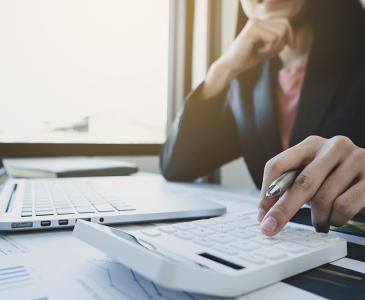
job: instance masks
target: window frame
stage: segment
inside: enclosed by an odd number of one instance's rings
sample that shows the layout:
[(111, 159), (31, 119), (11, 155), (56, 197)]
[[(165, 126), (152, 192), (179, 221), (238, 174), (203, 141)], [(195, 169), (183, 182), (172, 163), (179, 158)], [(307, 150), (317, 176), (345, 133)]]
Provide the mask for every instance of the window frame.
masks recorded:
[[(183, 103), (185, 96), (191, 88), (192, 37), (193, 33), (194, 0), (178, 1), (180, 0), (168, 0), (170, 5), (169, 24), (169, 39), (168, 88), (166, 133), (172, 123), (178, 109)], [(0, 143), (0, 158), (6, 158), (29, 157), (76, 156), (126, 156), (159, 155), (162, 144), (143, 143), (125, 144), (102, 144), (80, 143)]]

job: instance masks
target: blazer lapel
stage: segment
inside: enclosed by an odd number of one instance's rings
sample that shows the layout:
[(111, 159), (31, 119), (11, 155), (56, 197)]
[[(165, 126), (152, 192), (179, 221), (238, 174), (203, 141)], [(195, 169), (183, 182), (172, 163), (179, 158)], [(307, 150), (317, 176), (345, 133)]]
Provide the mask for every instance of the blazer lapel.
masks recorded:
[(298, 108), (297, 115), (294, 125), (290, 141), (290, 145), (294, 145), (311, 135), (318, 134), (325, 117), (329, 110), (332, 102), (335, 97), (335, 93), (342, 75), (342, 70), (344, 70), (348, 56), (347, 45), (345, 31), (346, 25), (340, 25), (334, 34), (333, 24), (330, 23), (325, 26), (316, 26), (316, 34), (309, 59), (306, 73)]
[(266, 157), (265, 150), (257, 133), (254, 117), (255, 116), (254, 111), (252, 95), (252, 91), (254, 87), (254, 82), (252, 82), (252, 78), (246, 78), (245, 76), (241, 76), (240, 78), (231, 82), (230, 89), (229, 101), (228, 103), (232, 112), (236, 125), (240, 140), (242, 153), (248, 167), (251, 175), (258, 189), (261, 185), (263, 168), (264, 164), (264, 157)]
[(341, 76), (340, 68), (334, 65), (328, 66), (325, 69), (321, 68), (319, 62), (309, 61), (309, 63), (300, 99), (296, 118), (290, 140), (290, 145), (292, 146), (300, 142), (307, 137), (311, 135), (318, 134), (319, 129), (334, 97), (336, 89)]
[(263, 65), (261, 76), (253, 90), (254, 113), (256, 126), (258, 135), (265, 150), (265, 161), (273, 157), (282, 150), (279, 127), (278, 125), (274, 89), (275, 86), (274, 79), (279, 68), (280, 63), (278, 59), (274, 59), (270, 64), (267, 60)]
[(276, 155), (281, 149), (280, 137), (276, 119), (275, 106), (271, 90), (272, 75), (276, 66), (271, 67), (269, 63), (266, 63), (262, 66), (257, 68), (247, 76), (243, 76), (237, 80), (235, 80), (231, 83), (229, 99), (229, 104), (236, 123), (242, 147), (242, 152), (257, 187), (261, 186), (262, 177), (264, 166), (267, 160)]

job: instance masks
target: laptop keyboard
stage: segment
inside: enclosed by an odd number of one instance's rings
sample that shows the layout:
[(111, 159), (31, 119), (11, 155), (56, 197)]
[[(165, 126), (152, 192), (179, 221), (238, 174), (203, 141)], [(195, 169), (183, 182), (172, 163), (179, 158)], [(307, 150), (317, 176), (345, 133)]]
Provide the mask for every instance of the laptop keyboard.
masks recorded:
[(136, 210), (136, 209), (124, 200), (101, 189), (96, 186), (87, 183), (49, 182), (28, 182), (25, 188), (24, 198), (21, 211), (21, 217), (60, 215), (85, 214)]

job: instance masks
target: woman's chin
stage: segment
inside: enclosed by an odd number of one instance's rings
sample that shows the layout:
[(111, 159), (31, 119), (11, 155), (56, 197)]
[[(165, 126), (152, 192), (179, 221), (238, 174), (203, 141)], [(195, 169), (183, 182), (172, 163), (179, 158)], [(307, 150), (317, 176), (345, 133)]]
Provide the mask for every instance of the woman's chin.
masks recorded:
[(259, 3), (265, 5), (266, 7), (270, 7), (281, 6), (287, 4), (287, 2), (290, 0), (260, 0)]
[(297, 14), (300, 9), (297, 5), (297, 3), (292, 0), (259, 0), (257, 4), (256, 11), (256, 17), (263, 20), (267, 19), (278, 18), (286, 18), (290, 19)]

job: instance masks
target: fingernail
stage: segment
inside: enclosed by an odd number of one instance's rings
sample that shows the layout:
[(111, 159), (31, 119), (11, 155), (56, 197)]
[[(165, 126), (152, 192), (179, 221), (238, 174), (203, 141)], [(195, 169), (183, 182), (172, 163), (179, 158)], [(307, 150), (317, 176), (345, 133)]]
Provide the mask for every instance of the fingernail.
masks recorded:
[(270, 216), (267, 218), (266, 218), (262, 224), (262, 227), (263, 231), (270, 233), (274, 232), (276, 230), (278, 223), (276, 219)]
[(263, 219), (265, 215), (265, 210), (261, 208), (260, 208), (258, 212), (257, 218), (258, 222), (262, 223), (261, 222)]

